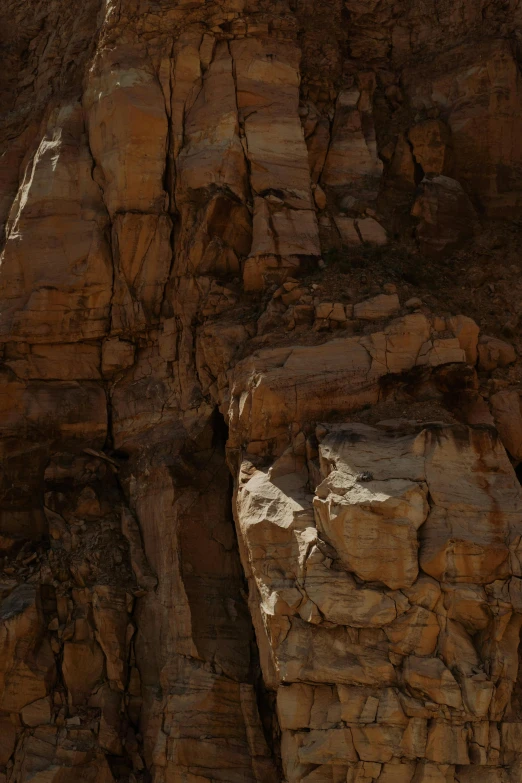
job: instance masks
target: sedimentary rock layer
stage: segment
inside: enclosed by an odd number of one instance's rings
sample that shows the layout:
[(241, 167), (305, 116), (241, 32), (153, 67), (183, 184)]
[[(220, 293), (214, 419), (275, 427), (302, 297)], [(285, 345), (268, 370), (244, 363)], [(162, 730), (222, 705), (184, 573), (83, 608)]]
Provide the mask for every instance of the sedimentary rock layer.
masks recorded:
[[(518, 45), (522, 17), (518, 3), (441, 3), (340, 0), (128, 0), (80, 2), (7, 0), (4, 71), (0, 77), (0, 341), (0, 440), (3, 466), (0, 476), (0, 783), (470, 783), (518, 783), (522, 775), (522, 715), (518, 652), (522, 610), (522, 495), (518, 478), (522, 449), (518, 315), (520, 263), (516, 218), (522, 201), (521, 93)], [(469, 284), (449, 276), (470, 267)]]

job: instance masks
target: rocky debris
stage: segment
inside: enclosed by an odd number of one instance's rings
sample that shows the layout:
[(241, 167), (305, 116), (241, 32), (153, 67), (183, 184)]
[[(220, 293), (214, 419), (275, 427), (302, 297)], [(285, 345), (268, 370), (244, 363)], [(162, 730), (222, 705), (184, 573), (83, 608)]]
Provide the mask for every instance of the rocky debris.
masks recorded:
[(396, 293), (379, 295), (356, 303), (348, 302), (325, 301), (320, 295), (320, 287), (315, 284), (307, 286), (291, 278), (281, 286), (275, 289), (264, 313), (258, 321), (258, 334), (269, 333), (284, 325), (286, 330), (290, 331), (301, 325), (309, 326), (313, 323), (314, 331), (355, 328), (369, 321), (386, 321), (401, 310), (399, 299)]

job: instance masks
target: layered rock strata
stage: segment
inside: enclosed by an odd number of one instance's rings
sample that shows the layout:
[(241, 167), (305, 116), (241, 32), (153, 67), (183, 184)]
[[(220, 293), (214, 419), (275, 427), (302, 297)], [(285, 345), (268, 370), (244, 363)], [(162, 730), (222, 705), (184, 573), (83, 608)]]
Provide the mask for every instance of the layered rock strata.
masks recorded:
[[(432, 304), (400, 281), (404, 254), (418, 271), (457, 263), (470, 248), (505, 248), (521, 202), (519, 7), (485, 2), (430, 9), (425, 4), (324, 0), (37, 3), (30, 22), (26, 0), (8, 2), (5, 71), (0, 78), (0, 209), (3, 228), (0, 268), (1, 409), (0, 544), (0, 783), (274, 783), (516, 783), (522, 778), (522, 717), (518, 651), (522, 610), (522, 492), (516, 475), (522, 455), (518, 322), (492, 333), (474, 312)], [(487, 293), (489, 315), (506, 311), (494, 283)]]

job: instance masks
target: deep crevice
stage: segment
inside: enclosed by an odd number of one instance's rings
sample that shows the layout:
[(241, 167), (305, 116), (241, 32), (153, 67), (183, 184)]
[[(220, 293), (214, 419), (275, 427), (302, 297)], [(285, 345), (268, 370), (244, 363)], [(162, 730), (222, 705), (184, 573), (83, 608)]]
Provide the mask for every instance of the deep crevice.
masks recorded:
[[(271, 752), (273, 760), (278, 772), (278, 779), (283, 780), (280, 747), (280, 730), (276, 713), (276, 693), (267, 688), (263, 678), (254, 626), (250, 618), (250, 667), (249, 678), (253, 686), (262, 729), (267, 745)], [(227, 509), (227, 518), (229, 519), (234, 540), (234, 546), (240, 564), (242, 586), (240, 600), (246, 603), (249, 592), (248, 582), (241, 563), (239, 543), (233, 510), (234, 486), (234, 477), (229, 470), (229, 478)], [(212, 415), (213, 437), (213, 447), (225, 452), (229, 434), (229, 428), (222, 413), (216, 407)]]

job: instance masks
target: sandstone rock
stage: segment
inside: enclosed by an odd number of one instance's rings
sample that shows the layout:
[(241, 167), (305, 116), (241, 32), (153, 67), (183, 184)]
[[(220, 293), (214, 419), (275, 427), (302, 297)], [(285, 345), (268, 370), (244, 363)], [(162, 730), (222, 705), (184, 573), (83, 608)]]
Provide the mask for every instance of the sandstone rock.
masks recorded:
[(102, 350), (102, 373), (106, 376), (118, 371), (124, 370), (131, 366), (134, 362), (135, 350), (134, 345), (130, 342), (114, 338), (110, 338), (103, 343)]
[(352, 727), (352, 733), (354, 746), (359, 757), (363, 761), (386, 762), (390, 761), (394, 755), (398, 753), (404, 731), (401, 727), (381, 726), (377, 724), (363, 727)]
[(354, 306), (354, 317), (366, 320), (376, 320), (380, 318), (387, 318), (396, 313), (400, 309), (399, 297), (395, 294), (388, 295), (382, 294), (367, 300), (359, 303)]
[[(239, 135), (239, 119), (231, 53), (225, 41), (217, 43), (211, 35), (207, 39), (210, 45), (205, 79), (201, 80), (202, 54), (197, 48), (204, 43), (195, 31), (192, 36), (182, 37), (176, 47), (172, 101), (174, 154), (178, 158), (171, 164), (178, 174), (175, 193), (176, 203), (181, 210), (181, 230), (177, 247), (176, 266), (179, 274), (186, 270), (193, 274), (227, 274), (240, 272), (240, 259), (248, 255), (252, 241), (252, 218), (244, 203), (248, 187), (246, 159)], [(194, 209), (194, 196), (197, 192), (202, 195), (201, 209)]]
[[(516, 783), (521, 779), (519, 645), (522, 620), (522, 507), (519, 483), (503, 445), (517, 462), (517, 334), (512, 349), (483, 335), (469, 317), (449, 314), (460, 298), (495, 329), (507, 328), (502, 312), (516, 309), (516, 236), (505, 221), (517, 217), (521, 203), (520, 73), (512, 43), (518, 35), (517, 4), (456, 2), (449, 13), (417, 0), (318, 0), (311, 2), (66, 3), (61, 0), (31, 6), (18, 0), (3, 28), (5, 65), (0, 85), (0, 221), (4, 227), (0, 268), (0, 450), (0, 614), (0, 783), (113, 783), (210, 783), (366, 783)], [(410, 251), (416, 218), (420, 253), (432, 256), (423, 271)], [(437, 256), (461, 248), (447, 276)], [(319, 260), (338, 245), (348, 265)], [(342, 328), (353, 336), (330, 340), (324, 331)], [(398, 288), (409, 312), (399, 318)], [(482, 395), (491, 400), (498, 436)], [(432, 272), (436, 290), (424, 290)]]
[(54, 783), (72, 777), (82, 783), (112, 783), (114, 779), (106, 758), (96, 746), (91, 732), (79, 730), (75, 737), (73, 732), (58, 742), (56, 727), (42, 727), (33, 733), (25, 736), (17, 749), (13, 773), (22, 780), (30, 780), (38, 776)]
[[(448, 769), (447, 765), (441, 765), (429, 762), (419, 762), (416, 767), (415, 773), (413, 779), (414, 783), (447, 783), (448, 777)], [(471, 769), (475, 770), (475, 766)]]
[[(507, 553), (502, 526), (507, 532), (508, 519), (517, 514), (520, 503), (520, 491), (503, 449), (487, 430), (472, 430), (461, 441), (458, 429), (437, 441), (432, 440), (431, 453), (426, 463), (428, 484), (433, 502), (432, 510), (423, 528), (423, 540), (420, 556), (420, 563), (423, 570), (435, 578), (450, 582), (466, 582), (480, 584), (508, 573)], [(449, 466), (466, 442), (470, 452), (470, 471), (460, 475), (458, 481), (453, 483)], [(489, 452), (496, 467), (486, 480), (487, 491), (480, 489), (477, 482), (480, 470), (477, 457), (483, 447)], [(502, 495), (506, 515), (499, 524), (491, 525), (492, 502), (496, 505), (497, 492)], [(459, 513), (455, 517), (448, 513), (452, 497), (458, 503)], [(440, 471), (441, 459), (444, 463), (444, 471)]]
[(413, 148), (413, 155), (425, 174), (443, 175), (448, 173), (450, 159), (450, 132), (448, 126), (440, 120), (427, 120), (412, 127), (409, 131), (408, 136)]
[(361, 199), (374, 199), (377, 194), (383, 166), (378, 157), (373, 120), (368, 98), (368, 89), (354, 87), (340, 93), (337, 101), (331, 140), (321, 179), (322, 184), (327, 187), (342, 188), (349, 187), (352, 194)]
[(334, 217), (335, 225), (338, 231), (343, 244), (349, 245), (361, 245), (361, 238), (357, 228), (357, 222), (355, 219), (341, 215), (335, 215)]
[(427, 719), (420, 717), (414, 717), (409, 721), (402, 738), (400, 749), (405, 757), (409, 759), (423, 758), (426, 752), (427, 734)]
[(32, 727), (51, 723), (51, 708), (49, 698), (43, 698), (29, 704), (23, 708), (21, 713), (22, 721), (24, 725)]
[(399, 699), (399, 692), (394, 689), (384, 689), (379, 696), (379, 704), (376, 717), (376, 722), (380, 724), (399, 725), (406, 726), (408, 722)]
[[(395, 672), (386, 655), (379, 650), (349, 642), (350, 635), (345, 628), (331, 629), (316, 627), (308, 623), (292, 618), (288, 635), (281, 644), (278, 653), (281, 677), (283, 681), (294, 681), (305, 680), (320, 683), (328, 683), (333, 681), (346, 685), (358, 684), (379, 687), (392, 685), (395, 680)], [(309, 651), (309, 657), (304, 661), (299, 651), (303, 649), (303, 644)]]
[(71, 705), (83, 705), (87, 700), (91, 693), (100, 682), (103, 675), (104, 665), (104, 659), (102, 651), (94, 640), (75, 642), (68, 642), (64, 643), (63, 674), (64, 680), (69, 693), (69, 700)]
[(516, 361), (516, 354), (512, 345), (496, 338), (484, 335), (482, 335), (478, 347), (479, 369), (483, 371), (490, 371), (500, 367), (504, 367)]
[[(251, 166), (251, 185), (255, 194), (251, 258), (245, 268), (245, 284), (248, 289), (262, 288), (265, 270), (270, 274), (270, 256), (277, 258), (273, 270), (295, 267), (294, 257), (301, 255), (320, 256), (315, 214), (311, 194), (307, 153), (297, 113), (298, 95), (298, 50), (290, 45), (253, 39), (249, 41), (233, 41), (231, 51), (234, 60), (238, 111), (244, 122), (248, 158)], [(284, 195), (278, 204), (272, 205), (268, 196)]]
[(435, 367), (444, 364), (450, 364), (456, 362), (462, 362), (466, 361), (466, 356), (459, 343), (458, 338), (448, 338), (446, 339), (435, 339), (426, 343), (422, 346), (420, 355), (418, 360), (418, 364), (426, 364)]
[(301, 763), (322, 764), (342, 764), (357, 761), (359, 755), (354, 748), (352, 737), (353, 730), (346, 729), (334, 729), (327, 731), (312, 731), (305, 735), (303, 743), (299, 750), (298, 758)]
[(341, 703), (335, 686), (314, 686), (313, 693), (314, 700), (310, 715), (309, 727), (316, 729), (329, 729), (338, 726), (341, 719)]
[(422, 656), (432, 654), (436, 646), (440, 628), (435, 614), (421, 607), (415, 607), (385, 628), (385, 632), (391, 643), (390, 649), (401, 654), (410, 655), (410, 654)]
[(100, 723), (98, 735), (98, 742), (101, 748), (106, 751), (115, 755), (122, 755), (123, 750), (122, 741), (122, 723), (121, 716), (122, 710), (121, 695), (111, 689), (109, 685), (105, 684), (96, 692), (96, 696), (90, 699), (90, 704), (99, 707), (101, 711)]
[[(190, 105), (187, 116), (181, 120), (179, 129), (183, 134), (183, 144), (177, 162), (180, 180), (177, 184), (179, 190), (186, 192), (193, 191), (215, 184), (226, 184), (242, 199), (246, 185), (244, 178), (244, 155), (239, 136), (235, 86), (233, 79), (233, 61), (227, 44), (223, 41), (214, 45), (211, 60), (207, 68), (206, 77), (194, 102)], [(177, 60), (179, 67), (187, 67), (186, 52), (180, 51)]]
[(522, 738), (522, 724), (514, 722), (504, 722), (501, 726), (501, 734), (503, 746), (507, 750), (519, 751), (521, 738)]
[(314, 697), (314, 691), (312, 686), (302, 683), (295, 683), (287, 686), (282, 686), (278, 688), (277, 697), (277, 706), (280, 725), (282, 729), (290, 729), (294, 730), (308, 727), (310, 720)]
[(396, 618), (396, 607), (392, 598), (377, 590), (358, 588), (352, 576), (343, 571), (333, 571), (329, 569), (322, 563), (307, 564), (304, 586), (306, 593), (318, 608), (325, 619), (335, 623), (357, 627), (376, 626), (386, 625)]
[(462, 704), (461, 692), (455, 678), (439, 659), (433, 658), (420, 658), (413, 655), (405, 659), (403, 673), (405, 682), (414, 692), (416, 691), (439, 704), (446, 704), (458, 709)]
[(171, 219), (166, 215), (140, 214), (133, 212), (119, 213), (114, 220), (112, 230), (112, 241), (115, 271), (114, 292), (112, 303), (112, 328), (114, 332), (130, 334), (157, 322), (171, 261), (170, 237), (172, 229)]
[(422, 252), (433, 256), (443, 252), (448, 252), (461, 246), (463, 242), (472, 236), (477, 217), (471, 202), (459, 182), (446, 176), (437, 175), (424, 178), (421, 183), (419, 195), (412, 209), (412, 215), (420, 220), (417, 229), (417, 236)]
[[(335, 431), (321, 442), (320, 451), (327, 477), (317, 488), (314, 503), (319, 527), (335, 547), (344, 566), (368, 581), (383, 581), (389, 588), (408, 587), (415, 581), (417, 574), (417, 530), (426, 518), (427, 508), (423, 486), (407, 479), (395, 479), (373, 472), (372, 443), (374, 432), (355, 426), (355, 430)], [(383, 546), (379, 569), (374, 569), (370, 553)], [(326, 465), (335, 461), (336, 471)], [(357, 432), (354, 449), (352, 432)]]
[[(325, 526), (324, 510), (317, 513), (318, 532), (312, 527), (299, 464), (288, 449), (269, 472), (273, 490), (258, 475), (259, 490), (251, 477), (244, 485), (250, 492), (248, 511), (242, 500), (238, 507), (241, 520), (252, 516), (252, 508), (290, 509), (300, 496), (302, 509), (296, 508), (283, 527), (294, 532), (296, 543), (286, 533), (284, 538), (254, 538), (245, 529), (247, 549), (254, 554), (254, 545), (266, 549), (272, 539), (272, 561), (279, 571), (256, 579), (273, 656), (271, 663), (263, 660), (263, 667), (275, 667), (272, 676), (291, 684), (279, 689), (280, 711), (287, 728), (316, 727), (321, 731), (321, 744), (312, 746), (329, 753), (328, 726), (334, 729), (338, 702), (324, 690), (324, 707), (317, 713), (314, 683), (338, 682), (341, 718), (351, 727), (355, 750), (366, 762), (389, 763), (394, 757), (425, 758), (440, 764), (468, 764), (467, 729), (439, 719), (428, 726), (426, 719), (434, 714), (420, 705), (409, 722), (392, 686), (395, 682), (436, 709), (436, 705), (480, 718), (487, 716), (496, 688), (481, 670), (480, 656), (458, 618), (462, 618), (470, 629), (489, 627), (492, 619), (483, 588), (476, 585), (443, 584), (444, 593), (435, 579), (423, 575), (416, 580), (416, 554), (412, 561), (413, 574), (404, 592), (409, 601), (401, 604), (397, 593), (375, 590), (375, 584), (399, 573), (388, 554), (381, 555), (379, 572), (364, 572), (356, 558), (364, 542), (361, 531), (352, 540), (344, 531), (336, 537)], [(451, 459), (445, 461), (443, 471), (433, 450), (458, 440), (458, 428), (443, 428), (397, 436), (359, 424), (318, 427), (319, 476), (314, 503), (320, 509), (334, 503), (336, 509), (344, 509), (355, 491), (364, 497), (376, 487), (388, 487), (399, 479), (422, 493), (426, 485), (435, 504), (448, 502), (452, 496)], [(475, 440), (463, 440), (459, 448), (483, 449), (503, 460), (493, 440), (477, 431)], [(402, 672), (389, 670), (376, 653), (376, 641), (388, 640), (389, 655), (397, 667), (402, 662)], [(353, 633), (357, 627), (366, 663), (364, 667), (361, 648), (349, 641), (342, 626)], [(459, 504), (469, 491), (477, 501), (476, 490), (467, 489), (461, 474), (459, 486)], [(306, 594), (299, 608), (300, 621), (293, 616), (300, 598), (292, 583)], [(359, 587), (344, 567), (372, 585)], [(270, 587), (277, 585), (277, 601), (267, 602)], [(326, 756), (311, 756), (316, 764), (329, 765)], [(338, 658), (341, 648), (352, 656), (349, 663)], [(442, 599), (452, 619), (439, 615)], [(517, 508), (518, 491), (512, 486), (512, 501)], [(259, 574), (259, 563), (250, 558), (250, 566)], [(420, 531), (427, 524), (423, 510)], [(382, 534), (373, 544), (374, 551), (383, 538)], [(306, 663), (298, 654), (307, 649)], [(440, 483), (441, 472), (450, 483)], [(282, 580), (283, 571), (292, 580)], [(250, 477), (262, 473), (250, 470)], [(399, 567), (404, 570), (404, 554)]]
[(403, 591), (410, 603), (424, 608), (430, 611), (434, 610), (438, 602), (441, 595), (441, 589), (438, 582), (424, 574), (420, 574), (418, 578), (411, 588)]
[[(269, 428), (283, 428), (297, 419), (317, 420), (324, 408), (323, 395), (328, 394), (329, 404), (341, 413), (349, 413), (356, 407), (377, 401), (377, 379), (390, 372), (395, 373), (410, 369), (419, 361), (420, 349), (430, 336), (429, 323), (423, 314), (415, 313), (391, 321), (382, 332), (375, 332), (367, 336), (334, 340), (321, 346), (302, 346), (278, 348), (273, 351), (260, 351), (258, 356), (249, 357), (235, 365), (229, 415), (230, 427), (249, 430), (248, 441), (267, 439)], [(263, 371), (256, 384), (252, 382), (253, 367), (262, 367)], [(270, 410), (270, 425), (266, 418), (257, 415), (261, 409)]]
[(315, 314), (317, 318), (328, 318), (333, 309), (334, 304), (331, 302), (323, 302), (318, 305), (316, 305), (315, 310)]
[(406, 762), (400, 764), (390, 763), (383, 764), (382, 769), (378, 778), (379, 783), (411, 783), (413, 776), (415, 772), (415, 768), (413, 764)]
[(494, 692), (494, 685), (492, 682), (485, 680), (484, 676), (480, 674), (472, 678), (465, 677), (460, 680), (463, 697), (464, 705), (466, 711), (478, 717), (486, 718)]
[[(419, 69), (418, 64), (409, 67), (403, 75), (402, 82), (414, 105), (419, 108), (427, 106), (441, 109), (451, 131), (453, 174), (459, 181), (469, 183), (473, 192), (478, 194), (486, 209), (487, 214), (496, 216), (511, 215), (519, 202), (519, 184), (517, 179), (510, 178), (505, 167), (520, 159), (521, 151), (518, 145), (509, 142), (506, 147), (498, 145), (499, 131), (511, 141), (520, 113), (520, 107), (517, 98), (520, 77), (510, 48), (502, 38), (497, 36), (479, 41), (466, 42), (461, 38), (455, 39), (450, 58), (444, 58), (439, 48), (435, 53), (435, 60), (428, 67)], [(499, 115), (498, 106), (501, 101), (503, 108)], [(501, 171), (501, 180), (496, 179)], [(490, 79), (488, 73), (495, 73)]]
[(122, 691), (125, 690), (127, 662), (128, 655), (127, 650), (128, 617), (126, 606), (126, 596), (124, 591), (100, 585), (95, 588), (93, 599), (93, 615), (96, 628), (96, 637), (105, 655), (107, 676), (114, 687)]
[(506, 389), (493, 394), (490, 398), (490, 406), (495, 421), (495, 425), (498, 431), (503, 444), (509, 453), (517, 459), (522, 459), (522, 413), (520, 403), (520, 397), (518, 391)]
[(312, 102), (308, 102), (307, 107), (307, 116), (303, 124), (303, 130), (307, 147), (309, 164), (311, 179), (314, 184), (318, 182), (321, 175), (328, 150), (330, 135), (330, 122), (328, 117), (322, 116), (318, 111), (316, 106)]
[(55, 662), (45, 630), (39, 598), (34, 586), (29, 584), (16, 586), (8, 596), (2, 600), (1, 610), (2, 624), (0, 634), (1, 663), (0, 667), (1, 689), (0, 707), (7, 711), (19, 712), (27, 705), (45, 697), (54, 681), (55, 675)]
[(157, 579), (153, 574), (144, 553), (142, 540), (139, 527), (134, 517), (128, 509), (123, 508), (121, 517), (122, 521), (122, 532), (129, 544), (130, 556), (131, 563), (138, 585), (143, 589), (150, 590), (157, 586)]
[(456, 585), (443, 584), (444, 602), (448, 617), (458, 621), (472, 633), (485, 628), (491, 620), (491, 610), (488, 605), (486, 594), (483, 588), (472, 585)]
[(110, 214), (133, 212), (159, 214), (165, 206), (165, 194), (162, 181), (166, 155), (167, 121), (164, 101), (158, 81), (144, 63), (140, 62), (136, 52), (114, 50), (106, 61), (100, 62), (95, 72), (91, 73), (84, 101), (88, 119), (89, 143), (96, 165), (95, 176), (103, 191), (105, 203)]
[(9, 717), (4, 715), (0, 720), (1, 733), (0, 734), (0, 762), (3, 766), (7, 764), (15, 748), (17, 734), (15, 724)]
[(333, 321), (341, 323), (345, 321), (347, 316), (344, 305), (341, 303), (336, 303), (324, 302), (315, 306), (315, 314), (316, 318), (325, 319), (329, 319)]
[(454, 725), (450, 725), (435, 719), (432, 723), (428, 732), (428, 739), (426, 749), (426, 759), (442, 764), (452, 764), (465, 765), (470, 763), (467, 746), (467, 740), (468, 730), (466, 726)]
[(459, 315), (448, 318), (448, 327), (452, 330), (454, 335), (458, 339), (460, 347), (465, 351), (467, 362), (471, 365), (475, 365), (478, 357), (478, 350), (477, 346), (478, 342), (479, 328), (472, 319), (462, 315)]
[(388, 241), (387, 232), (381, 224), (372, 217), (368, 217), (357, 220), (357, 228), (363, 242), (378, 245), (385, 245)]
[(468, 767), (462, 767), (458, 773), (458, 780), (466, 782), (475, 779), (481, 783), (502, 783), (502, 781), (506, 779), (506, 770), (503, 768), (488, 766), (478, 767), (474, 765)]
[(17, 377), (25, 380), (34, 379), (71, 381), (100, 379), (100, 351), (98, 346), (85, 343), (57, 344), (40, 344), (29, 346), (27, 344), (13, 343), (7, 351), (5, 364), (14, 372)]
[(438, 642), (438, 649), (441, 658), (454, 674), (460, 673), (466, 677), (471, 675), (480, 670), (480, 661), (470, 636), (460, 624), (453, 620), (445, 620), (441, 619), (441, 631)]
[(41, 145), (27, 167), (24, 181), (11, 210), (0, 275), (0, 298), (3, 302), (0, 334), (6, 338), (55, 343), (97, 338), (106, 333), (112, 282), (110, 254), (105, 235), (107, 219), (99, 189), (91, 177), (92, 161), (87, 142), (81, 109), (77, 103), (71, 103), (51, 112)]
[(313, 191), (314, 199), (316, 207), (320, 210), (324, 210), (327, 205), (327, 199), (323, 189), (318, 185), (317, 185)]
[(415, 164), (412, 153), (411, 145), (403, 133), (398, 138), (394, 147), (388, 170), (388, 174), (398, 186), (407, 190), (412, 190), (415, 186)]
[[(367, 581), (381, 581), (392, 589), (411, 586), (417, 576), (417, 531), (427, 516), (427, 502), (422, 488), (411, 482), (393, 479), (383, 482), (353, 483), (343, 496), (334, 496), (323, 501), (320, 496), (314, 500), (318, 527), (335, 547), (345, 567)], [(375, 560), (376, 547), (382, 548), (378, 566)], [(322, 485), (319, 489), (322, 495)]]
[[(374, 722), (379, 702), (373, 697), (368, 695), (365, 689), (355, 686), (338, 685), (338, 691), (341, 704), (341, 718), (349, 725), (360, 723), (363, 712), (366, 711), (370, 722)], [(370, 707), (368, 710), (368, 703)]]
[[(421, 349), (427, 339), (429, 332), (426, 319), (421, 313), (414, 313), (393, 321), (385, 327), (386, 343), (385, 356), (383, 357), (390, 372), (401, 372), (408, 367), (412, 353), (416, 352), (415, 364), (419, 363)], [(375, 337), (371, 340), (375, 343)]]

